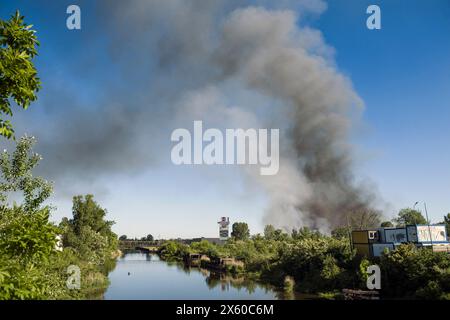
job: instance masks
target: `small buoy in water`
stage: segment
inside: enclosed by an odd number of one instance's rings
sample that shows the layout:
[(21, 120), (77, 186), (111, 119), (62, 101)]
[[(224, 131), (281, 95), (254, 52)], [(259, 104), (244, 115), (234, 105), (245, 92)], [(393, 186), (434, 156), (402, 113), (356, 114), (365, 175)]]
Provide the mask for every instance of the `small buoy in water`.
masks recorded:
[(128, 272), (128, 275), (130, 275), (130, 272)]

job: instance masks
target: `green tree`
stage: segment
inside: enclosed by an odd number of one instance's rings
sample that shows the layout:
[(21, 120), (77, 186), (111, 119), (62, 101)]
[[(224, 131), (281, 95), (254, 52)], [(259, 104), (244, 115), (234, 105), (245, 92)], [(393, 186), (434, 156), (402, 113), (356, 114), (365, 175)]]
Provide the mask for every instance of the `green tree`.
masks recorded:
[(390, 221), (386, 221), (382, 222), (380, 226), (383, 228), (389, 228), (394, 227), (393, 223)]
[(64, 230), (63, 235), (63, 242), (64, 246), (73, 248), (78, 254), (80, 258), (96, 264), (103, 264), (111, 255), (112, 251), (117, 250), (117, 236), (112, 232), (111, 227), (115, 222), (105, 220), (107, 211), (99, 206), (93, 198), (93, 195), (88, 195), (82, 196), (80, 195), (73, 197), (73, 219), (64, 218), (59, 226)]
[[(48, 269), (49, 259), (55, 254), (56, 236), (59, 230), (49, 221), (50, 207), (41, 205), (51, 195), (52, 185), (42, 178), (33, 176), (33, 170), (38, 164), (40, 156), (32, 152), (32, 147), (36, 141), (29, 137), (22, 137), (17, 144), (15, 151), (11, 154), (6, 151), (0, 156), (1, 181), (0, 186), (0, 299), (39, 299), (58, 296), (64, 290), (59, 282), (59, 274)], [(16, 201), (11, 205), (8, 200), (12, 193)]]
[(181, 259), (186, 255), (189, 253), (189, 246), (175, 241), (166, 241), (159, 249), (159, 254), (164, 257), (166, 258)]
[(73, 214), (73, 220), (72, 220), (75, 232), (79, 232), (82, 227), (85, 226), (89, 227), (96, 232), (106, 235), (108, 235), (114, 222), (105, 220), (106, 215), (107, 211), (99, 206), (94, 199), (94, 196), (90, 194), (83, 196), (80, 195), (73, 197), (73, 206), (72, 210)]
[(399, 226), (411, 225), (420, 224), (427, 224), (427, 220), (424, 217), (420, 211), (414, 209), (408, 208), (404, 208), (404, 209), (399, 210), (398, 217), (394, 219), (398, 227)]
[(332, 230), (331, 234), (333, 238), (340, 239), (349, 239), (352, 231), (351, 227), (345, 226), (341, 226), (343, 227), (338, 227)]
[[(274, 228), (272, 225), (266, 225), (264, 229), (264, 238), (267, 240), (274, 240), (281, 241), (289, 239), (289, 235), (286, 233), (282, 231), (284, 230)], [(293, 230), (294, 233), (297, 231)]]
[(247, 240), (250, 236), (250, 232), (248, 226), (248, 224), (244, 222), (237, 222), (232, 225), (232, 229), (231, 236), (237, 240)]
[(351, 213), (348, 217), (348, 221), (353, 230), (362, 230), (379, 227), (381, 220), (381, 214), (379, 211), (371, 209), (362, 209)]
[(382, 295), (388, 298), (395, 297), (400, 297), (408, 299), (414, 298), (425, 299), (450, 299), (450, 256), (444, 252), (437, 253), (427, 249), (418, 248), (412, 244), (403, 244), (396, 249), (382, 256), (379, 263), (382, 274), (382, 279), (388, 279), (382, 289)]
[(214, 258), (218, 256), (218, 251), (215, 245), (206, 240), (202, 240), (197, 242), (193, 242), (190, 247), (191, 247), (193, 253), (198, 253), (207, 255), (211, 258)]
[[(37, 72), (32, 60), (37, 54), (36, 48), (39, 44), (34, 30), (31, 29), (33, 25), (28, 25), (24, 23), (24, 17), (18, 12), (7, 21), (0, 20), (0, 113), (7, 116), (12, 116), (11, 104), (11, 100), (24, 109), (28, 108), (31, 102), (36, 100), (36, 94), (40, 87), (40, 80), (37, 76)], [(9, 138), (13, 137), (14, 131), (12, 125), (9, 120), (0, 119), (0, 135)]]
[(279, 248), (277, 258), (272, 260), (277, 261), (272, 268), (268, 269), (269, 273), (267, 275), (274, 279), (279, 278), (278, 281), (282, 281), (283, 277), (287, 275), (294, 277), (298, 289), (304, 292), (316, 292), (333, 288), (334, 290), (347, 287), (358, 275), (353, 264), (354, 254), (347, 240), (315, 235), (314, 237), (306, 237), (298, 240), (291, 244)]
[[(43, 202), (52, 194), (52, 184), (40, 177), (35, 177), (32, 172), (41, 158), (38, 154), (32, 152), (32, 148), (35, 143), (35, 138), (24, 136), (17, 144), (16, 149), (11, 155), (5, 150), (0, 157), (1, 180), (0, 185), (0, 245), (7, 254), (33, 259), (41, 259), (47, 257), (54, 247), (56, 242), (56, 227), (49, 222), (50, 206), (42, 206)], [(9, 198), (12, 194), (22, 194), (23, 200), (20, 204), (15, 203), (11, 206), (8, 202)]]
[(37, 141), (32, 137), (24, 136), (20, 140), (16, 147), (16, 150), (10, 155), (6, 150), (0, 157), (0, 168), (2, 172), (2, 177), (3, 181), (0, 184), (0, 203), (4, 205), (8, 200), (8, 195), (17, 192), (22, 192), (24, 197), (24, 202), (21, 206), (28, 212), (32, 212), (39, 208), (42, 203), (52, 194), (52, 184), (40, 177), (34, 177), (32, 171), (38, 164), (42, 157), (38, 154), (32, 152), (32, 148)]
[(148, 241), (152, 242), (154, 239), (153, 235), (149, 234), (146, 236), (146, 241)]
[(119, 238), (119, 240), (123, 241), (126, 240), (127, 240), (127, 236), (125, 235), (121, 235)]
[(293, 230), (292, 234), (292, 238), (295, 240), (310, 239), (317, 239), (321, 238), (321, 235), (319, 231), (315, 231), (305, 226), (305, 227), (300, 228), (297, 230)]
[(264, 237), (267, 239), (273, 239), (274, 234), (276, 229), (275, 228), (274, 226), (269, 224), (270, 225), (266, 225), (264, 229)]

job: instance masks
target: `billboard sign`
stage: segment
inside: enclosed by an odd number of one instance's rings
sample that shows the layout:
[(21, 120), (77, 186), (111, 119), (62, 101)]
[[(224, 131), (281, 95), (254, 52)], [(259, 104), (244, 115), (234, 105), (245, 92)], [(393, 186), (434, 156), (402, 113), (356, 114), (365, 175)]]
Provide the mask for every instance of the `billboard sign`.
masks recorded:
[(416, 226), (407, 226), (408, 237), (408, 241), (418, 243), (437, 242), (447, 242), (446, 230), (444, 225), (418, 225)]

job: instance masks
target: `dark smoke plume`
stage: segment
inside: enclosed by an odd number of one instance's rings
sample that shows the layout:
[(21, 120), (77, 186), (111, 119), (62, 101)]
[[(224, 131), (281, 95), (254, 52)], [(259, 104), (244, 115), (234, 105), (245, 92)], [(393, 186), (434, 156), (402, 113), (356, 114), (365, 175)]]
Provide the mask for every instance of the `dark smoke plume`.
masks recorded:
[[(93, 108), (77, 105), (69, 96), (73, 108), (47, 115), (53, 122), (52, 132), (58, 132), (57, 140), (51, 135), (41, 134), (38, 127), (33, 133), (40, 138), (41, 151), (48, 163), (46, 169), (54, 180), (78, 181), (83, 177), (97, 177), (108, 174), (138, 172), (144, 168), (156, 165), (169, 155), (171, 128), (179, 124), (178, 120), (183, 119), (186, 126), (201, 115), (212, 121), (219, 115), (223, 126), (248, 124), (245, 119), (252, 119), (264, 128), (268, 123), (274, 128), (282, 128), (280, 170), (279, 175), (262, 177), (248, 170), (251, 179), (264, 189), (270, 199), (264, 222), (287, 228), (309, 226), (325, 231), (345, 222), (347, 215), (357, 211), (370, 210), (374, 195), (355, 184), (353, 173), (353, 157), (349, 139), (354, 119), (362, 107), (362, 102), (354, 91), (350, 81), (339, 72), (333, 61), (333, 49), (325, 44), (320, 31), (305, 26), (302, 19), (309, 15), (316, 16), (326, 9), (326, 4), (320, 0), (280, 1), (257, 1), (133, 0), (129, 1), (97, 1), (96, 17), (104, 27), (98, 35), (107, 40), (113, 70), (122, 83), (135, 85), (122, 89), (119, 82), (98, 84), (97, 90), (111, 93)], [(207, 112), (199, 106), (212, 95), (220, 101), (230, 88), (239, 88), (231, 96), (248, 91), (265, 99), (276, 109), (265, 115), (257, 112), (251, 101), (233, 101), (233, 109), (225, 102), (208, 106)], [(56, 110), (60, 101), (47, 101), (51, 110)], [(197, 97), (189, 102), (185, 97)], [(88, 73), (89, 64), (83, 70)], [(62, 119), (70, 119), (69, 125)], [(87, 56), (79, 59), (93, 59)]]

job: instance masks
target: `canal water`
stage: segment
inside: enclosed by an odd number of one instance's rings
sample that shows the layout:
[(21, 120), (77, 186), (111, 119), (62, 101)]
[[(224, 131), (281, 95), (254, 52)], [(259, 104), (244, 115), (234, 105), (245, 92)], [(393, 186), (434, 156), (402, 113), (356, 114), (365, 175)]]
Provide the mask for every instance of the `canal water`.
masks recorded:
[(116, 268), (109, 275), (110, 285), (104, 295), (105, 300), (125, 299), (139, 300), (146, 299), (181, 299), (276, 299), (283, 298), (281, 293), (276, 292), (273, 288), (243, 277), (234, 277), (208, 271), (204, 269), (194, 268), (185, 268), (181, 263), (172, 263), (161, 260), (157, 255), (140, 253), (128, 253), (117, 260)]

